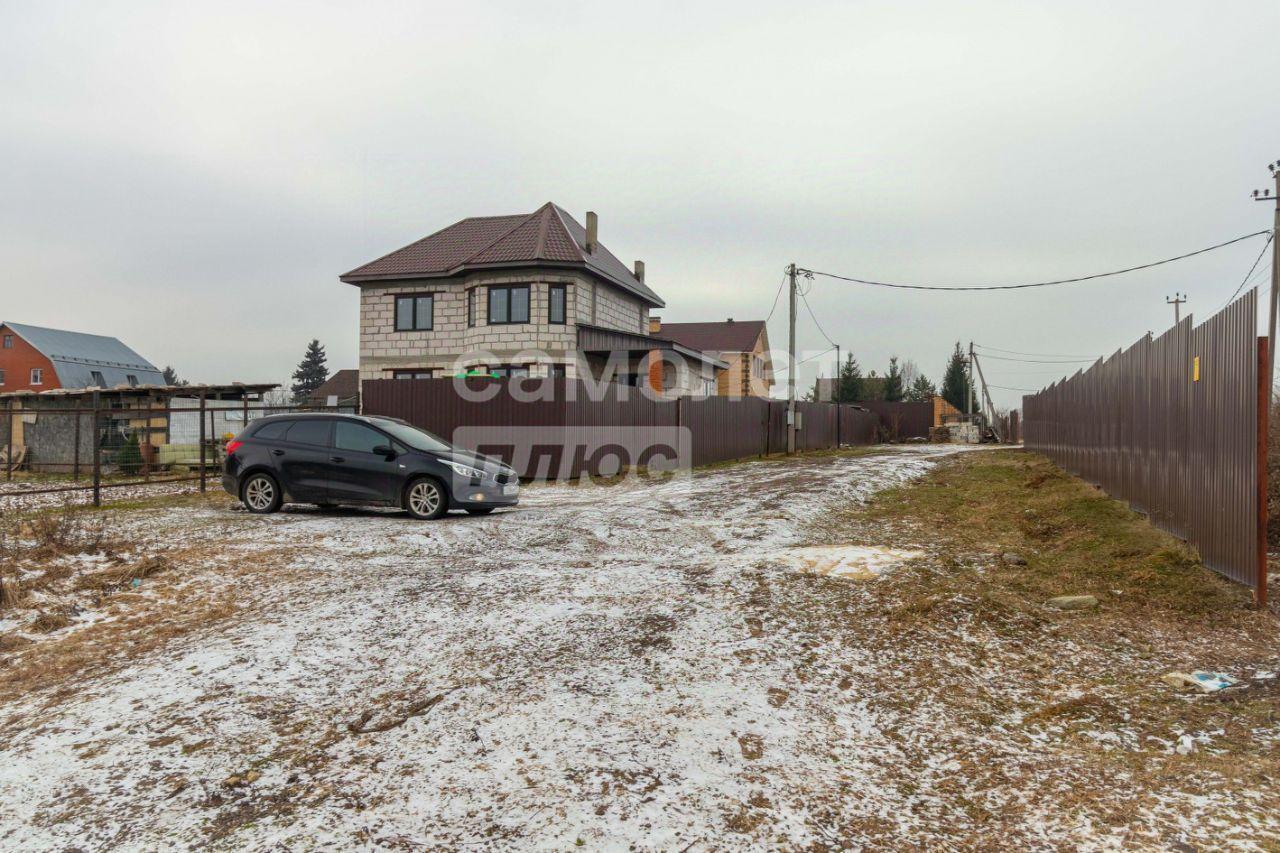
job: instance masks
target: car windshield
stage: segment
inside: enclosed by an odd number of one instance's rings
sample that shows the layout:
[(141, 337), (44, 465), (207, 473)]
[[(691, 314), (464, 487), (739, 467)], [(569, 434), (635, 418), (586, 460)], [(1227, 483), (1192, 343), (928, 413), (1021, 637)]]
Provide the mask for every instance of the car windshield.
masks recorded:
[(413, 449), (439, 452), (452, 450), (451, 445), (429, 432), (410, 425), (390, 420), (374, 419), (373, 421), (378, 427)]

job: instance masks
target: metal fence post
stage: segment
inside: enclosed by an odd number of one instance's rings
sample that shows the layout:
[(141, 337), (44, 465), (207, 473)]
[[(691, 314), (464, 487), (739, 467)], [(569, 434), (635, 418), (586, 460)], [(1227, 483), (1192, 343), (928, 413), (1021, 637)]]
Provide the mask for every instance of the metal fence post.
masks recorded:
[(14, 404), (13, 398), (10, 398), (6, 404), (7, 429), (6, 476), (6, 480), (12, 480), (13, 468), (13, 444), (14, 422), (13, 418)]
[(202, 493), (206, 491), (207, 487), (206, 462), (206, 425), (205, 421), (206, 407), (206, 391), (201, 391), (199, 397), (199, 464), (200, 468), (199, 479), (199, 489)]
[(92, 400), (93, 406), (91, 437), (93, 449), (93, 505), (98, 508), (101, 504), (101, 458), (102, 450), (99, 445), (100, 425), (100, 391), (94, 391)]
[(1266, 372), (1270, 364), (1268, 337), (1258, 337), (1257, 409), (1257, 434), (1256, 441), (1257, 463), (1256, 489), (1257, 497), (1257, 577), (1255, 585), (1255, 603), (1260, 608), (1266, 608), (1268, 587), (1267, 542), (1268, 524), (1268, 466), (1270, 378)]
[(81, 410), (81, 403), (77, 400), (75, 412), (75, 416), (73, 446), (73, 460), (72, 471), (73, 481), (78, 481), (80, 474), (80, 454), (81, 432), (81, 421), (83, 414)]

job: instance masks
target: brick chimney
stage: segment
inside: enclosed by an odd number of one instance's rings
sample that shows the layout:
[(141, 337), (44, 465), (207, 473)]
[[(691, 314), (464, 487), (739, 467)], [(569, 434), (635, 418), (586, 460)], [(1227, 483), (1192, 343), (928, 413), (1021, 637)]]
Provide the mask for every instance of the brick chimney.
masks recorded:
[(598, 218), (596, 213), (589, 210), (586, 214), (586, 243), (585, 250), (593, 255), (598, 244)]
[(661, 317), (656, 315), (650, 315), (649, 320), (649, 334), (652, 335), (658, 334), (661, 330), (662, 323), (661, 321)]
[(642, 283), (644, 282), (645, 274), (645, 263), (641, 260), (636, 260), (634, 263), (634, 275), (636, 279)]

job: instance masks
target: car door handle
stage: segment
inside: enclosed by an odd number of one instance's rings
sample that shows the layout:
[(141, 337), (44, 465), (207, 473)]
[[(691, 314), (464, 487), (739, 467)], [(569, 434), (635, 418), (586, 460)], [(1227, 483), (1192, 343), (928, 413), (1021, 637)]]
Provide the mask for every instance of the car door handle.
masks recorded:
[(341, 463), (345, 462), (345, 458), (338, 456), (333, 456), (329, 459), (333, 463)]
[(284, 455), (285, 451), (281, 449), (273, 449), (271, 452), (273, 455), (280, 456)]

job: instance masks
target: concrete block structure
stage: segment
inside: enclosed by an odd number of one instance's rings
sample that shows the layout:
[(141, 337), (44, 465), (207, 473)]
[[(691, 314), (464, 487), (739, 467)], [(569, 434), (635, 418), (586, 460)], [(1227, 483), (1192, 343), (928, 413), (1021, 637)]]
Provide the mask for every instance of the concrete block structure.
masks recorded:
[(470, 372), (507, 376), (587, 378), (633, 384), (647, 383), (664, 394), (714, 394), (718, 375), (728, 365), (714, 356), (649, 334), (650, 311), (665, 304), (645, 282), (644, 264), (639, 260), (629, 269), (598, 240), (598, 216), (588, 212), (585, 227), (557, 205), (547, 203), (529, 215), (470, 217), (340, 276), (341, 281), (360, 288), (359, 379), (447, 377)]

